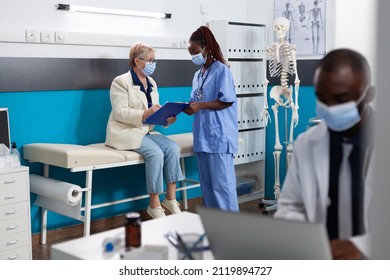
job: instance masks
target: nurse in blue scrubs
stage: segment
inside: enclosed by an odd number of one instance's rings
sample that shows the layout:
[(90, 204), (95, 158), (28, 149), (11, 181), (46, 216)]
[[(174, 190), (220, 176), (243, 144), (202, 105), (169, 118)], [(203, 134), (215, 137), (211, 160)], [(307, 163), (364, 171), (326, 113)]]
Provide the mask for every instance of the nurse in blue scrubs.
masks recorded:
[(236, 181), (233, 156), (238, 151), (237, 100), (232, 75), (227, 62), (223, 57), (220, 47), (210, 29), (205, 26), (201, 26), (190, 36), (188, 50), (192, 57), (192, 62), (201, 68), (195, 74), (193, 78), (190, 105), (185, 111), (189, 115), (194, 114), (193, 132), (194, 138), (194, 151), (197, 157), (199, 174), (204, 204), (209, 207), (218, 208), (224, 210), (238, 212), (239, 210), (236, 189)]

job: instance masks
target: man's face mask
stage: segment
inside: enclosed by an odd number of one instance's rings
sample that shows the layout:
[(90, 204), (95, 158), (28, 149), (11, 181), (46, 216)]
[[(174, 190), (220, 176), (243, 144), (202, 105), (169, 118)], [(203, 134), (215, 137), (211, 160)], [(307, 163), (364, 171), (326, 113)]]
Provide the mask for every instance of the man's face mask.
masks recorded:
[(325, 122), (330, 129), (337, 132), (344, 131), (348, 130), (358, 123), (361, 119), (358, 109), (358, 106), (363, 100), (367, 94), (369, 87), (362, 96), (356, 101), (352, 101), (332, 106), (328, 106), (322, 102), (317, 99), (316, 110), (318, 117), (324, 119)]

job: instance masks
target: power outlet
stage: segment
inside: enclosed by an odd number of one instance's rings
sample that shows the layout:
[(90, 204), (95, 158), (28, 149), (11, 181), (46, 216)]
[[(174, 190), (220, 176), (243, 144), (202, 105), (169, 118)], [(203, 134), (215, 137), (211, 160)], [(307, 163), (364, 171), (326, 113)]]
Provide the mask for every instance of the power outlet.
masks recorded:
[(172, 48), (174, 48), (175, 49), (180, 47), (180, 41), (177, 39), (173, 39), (169, 47)]
[(41, 31), (40, 36), (41, 42), (44, 43), (54, 43), (54, 32), (50, 31)]
[(39, 31), (33, 30), (26, 30), (26, 42), (39, 42), (40, 37), (39, 35)]
[(188, 46), (188, 40), (186, 39), (182, 39), (184, 38), (180, 39), (180, 48), (185, 48), (185, 50)]
[(55, 42), (61, 44), (65, 43), (65, 33), (61, 32), (55, 32)]
[(208, 11), (208, 6), (205, 4), (201, 4), (200, 7), (200, 13), (202, 14), (206, 14)]

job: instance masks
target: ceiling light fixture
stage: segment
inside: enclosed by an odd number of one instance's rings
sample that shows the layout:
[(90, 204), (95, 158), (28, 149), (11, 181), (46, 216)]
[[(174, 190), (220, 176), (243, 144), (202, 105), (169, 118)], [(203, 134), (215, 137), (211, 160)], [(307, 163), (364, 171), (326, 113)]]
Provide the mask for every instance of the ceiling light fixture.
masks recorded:
[(95, 7), (81, 6), (77, 5), (63, 4), (58, 4), (57, 9), (59, 10), (76, 12), (99, 13), (103, 14), (122, 15), (131, 16), (144, 17), (148, 17), (164, 19), (170, 19), (172, 15), (173, 14), (167, 13), (150, 12), (138, 11), (125, 10), (117, 9), (101, 8)]

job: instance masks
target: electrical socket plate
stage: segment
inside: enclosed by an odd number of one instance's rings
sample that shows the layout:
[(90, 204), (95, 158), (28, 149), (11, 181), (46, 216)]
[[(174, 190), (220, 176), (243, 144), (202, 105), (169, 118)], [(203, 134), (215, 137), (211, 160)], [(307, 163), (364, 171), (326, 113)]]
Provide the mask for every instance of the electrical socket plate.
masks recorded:
[(40, 35), (41, 39), (41, 42), (44, 43), (53, 43), (54, 41), (54, 32), (50, 31), (41, 31)]
[(65, 34), (62, 32), (55, 32), (55, 42), (58, 43), (65, 43)]
[(180, 48), (185, 48), (185, 50), (188, 46), (188, 42), (187, 39), (182, 39), (184, 38), (180, 39)]
[(171, 43), (170, 47), (173, 48), (178, 48), (179, 46), (179, 42), (177, 40), (173, 40)]
[(201, 4), (200, 7), (200, 13), (202, 14), (206, 14), (208, 11), (208, 6), (205, 4)]
[(26, 42), (39, 42), (39, 32), (35, 30), (26, 30)]

